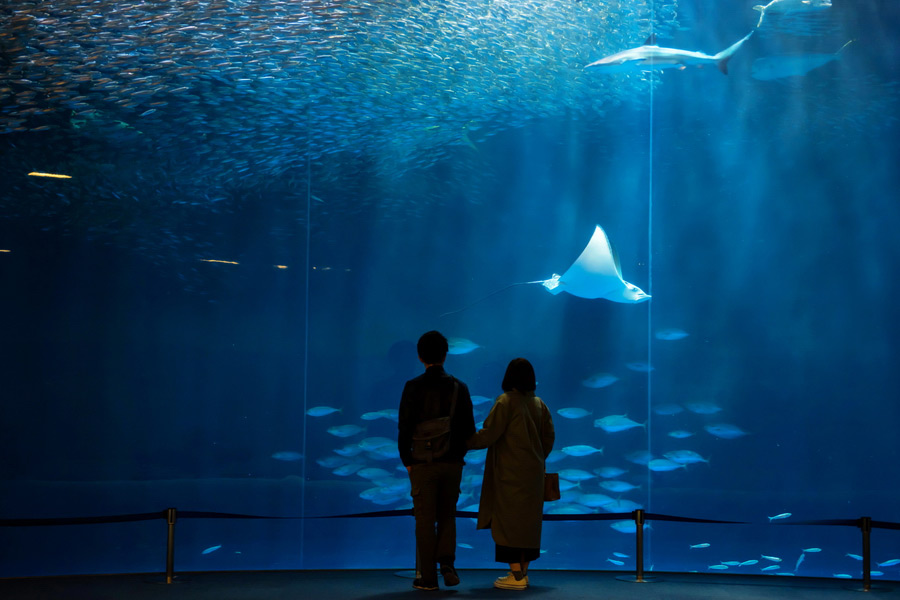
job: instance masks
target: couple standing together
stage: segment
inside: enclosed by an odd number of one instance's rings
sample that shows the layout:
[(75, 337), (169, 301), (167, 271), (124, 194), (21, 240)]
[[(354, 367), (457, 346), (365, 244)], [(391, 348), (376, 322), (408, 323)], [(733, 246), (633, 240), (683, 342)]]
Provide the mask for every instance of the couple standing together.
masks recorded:
[[(443, 366), (448, 350), (448, 340), (436, 330), (423, 334), (417, 345), (418, 358), (425, 366), (425, 373), (405, 383), (400, 405), (398, 445), (401, 459), (409, 474), (413, 501), (419, 573), (412, 586), (424, 590), (438, 590), (437, 564), (446, 586), (458, 585), (459, 578), (454, 566), (456, 542), (455, 516), (465, 455), (468, 449), (488, 448), (476, 529), (490, 529), (496, 546), (495, 561), (510, 565), (509, 574), (494, 581), (495, 588), (524, 589), (528, 586), (528, 564), (540, 556), (545, 460), (552, 448), (555, 436), (551, 415), (543, 401), (535, 395), (536, 381), (532, 365), (525, 358), (516, 358), (509, 363), (501, 386), (504, 392), (495, 401), (482, 429), (476, 432), (471, 398), (467, 386), (444, 370)], [(438, 457), (422, 458), (413, 446), (418, 424), (442, 417), (450, 417), (449, 447)]]

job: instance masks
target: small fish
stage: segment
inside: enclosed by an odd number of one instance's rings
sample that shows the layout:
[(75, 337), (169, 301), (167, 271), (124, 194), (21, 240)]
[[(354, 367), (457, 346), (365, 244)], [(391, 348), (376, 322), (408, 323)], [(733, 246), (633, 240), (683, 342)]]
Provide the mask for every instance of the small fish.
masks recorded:
[(271, 457), (277, 460), (285, 461), (289, 462), (298, 461), (303, 459), (303, 454), (293, 451), (279, 451), (272, 454)]
[(457, 338), (448, 338), (448, 354), (455, 355), (467, 354), (481, 347), (479, 344), (465, 338)]
[(679, 340), (689, 336), (687, 332), (683, 330), (675, 328), (666, 328), (656, 331), (655, 335), (656, 339), (670, 341)]
[(693, 544), (688, 547), (691, 549), (699, 549), (708, 548), (712, 545), (709, 543), (700, 543), (696, 544)]
[[(811, 548), (803, 549), (802, 552), (805, 553), (818, 553), (822, 551), (822, 549), (821, 548), (813, 547), (815, 548)], [(897, 561), (900, 562), (900, 560)]]
[(653, 406), (653, 412), (659, 415), (669, 416), (681, 413), (684, 409), (679, 404), (673, 403), (666, 403)]
[(778, 557), (774, 556), (761, 555), (761, 558), (772, 562), (776, 562), (778, 563), (782, 562), (782, 559)]
[(222, 545), (216, 545), (207, 548), (202, 551), (201, 554), (206, 555), (214, 552), (222, 548)]
[(786, 512), (787, 513), (776, 514), (778, 515), (767, 517), (770, 523), (771, 522), (775, 520), (779, 520), (786, 519), (792, 516), (792, 513)]
[(723, 409), (714, 403), (702, 401), (685, 403), (685, 406), (688, 410), (697, 414), (714, 414), (719, 412)]
[(599, 483), (600, 486), (609, 491), (618, 493), (622, 493), (639, 488), (639, 485), (634, 485), (624, 481), (616, 480), (607, 480)]
[(771, 565), (761, 569), (761, 571), (766, 572), (777, 570), (781, 568), (781, 566), (779, 565)]
[(629, 558), (629, 555), (619, 552), (613, 552), (613, 555), (620, 558)]
[(658, 472), (663, 472), (672, 471), (681, 468), (687, 468), (687, 464), (676, 462), (666, 458), (658, 458), (650, 461), (647, 466), (651, 471)]
[(860, 555), (848, 553), (844, 555), (855, 560), (862, 561), (863, 557)]
[(740, 561), (722, 561), (721, 565), (722, 564), (728, 566), (736, 566), (740, 565)]
[(691, 432), (684, 430), (674, 430), (667, 433), (668, 436), (677, 439), (685, 439), (694, 436), (695, 434)]
[(327, 406), (317, 406), (307, 410), (306, 414), (310, 416), (317, 417), (325, 416), (331, 414), (342, 411), (340, 409)]
[(613, 498), (603, 494), (581, 494), (576, 501), (577, 503), (590, 508), (599, 508), (614, 501)]
[(606, 466), (608, 467), (601, 467), (593, 469), (593, 472), (601, 477), (608, 479), (615, 478), (627, 472), (627, 470), (616, 467)]
[(584, 481), (596, 478), (596, 475), (580, 469), (566, 469), (559, 471), (559, 477), (566, 480), (575, 482), (580, 481)]
[(735, 439), (748, 434), (736, 425), (724, 423), (705, 425), (704, 429), (711, 434), (722, 439)]
[(590, 376), (582, 381), (582, 385), (589, 388), (596, 389), (608, 387), (620, 379), (614, 375), (607, 373), (597, 373)]
[(625, 564), (624, 561), (619, 560), (610, 558), (607, 558), (606, 561), (618, 566), (622, 566)]
[(345, 425), (329, 427), (326, 431), (330, 434), (339, 437), (349, 437), (361, 433), (365, 429), (355, 424), (348, 424)]
[(730, 567), (729, 566), (725, 564), (719, 564), (715, 565), (712, 565), (708, 566), (708, 569), (715, 570), (726, 570)]
[(753, 565), (758, 564), (759, 561), (755, 559), (749, 559), (751, 560), (747, 560), (740, 563), (739, 566), (749, 566)]
[(628, 418), (627, 415), (611, 415), (594, 420), (594, 426), (600, 428), (609, 433), (619, 432), (638, 427), (642, 427), (646, 429), (646, 423), (638, 423)]
[(844, 579), (853, 579), (852, 575), (840, 573), (841, 574), (833, 574), (834, 579), (835, 578)]
[[(624, 533), (635, 533), (637, 529), (636, 524), (633, 520), (622, 520), (620, 521), (616, 521), (610, 524), (610, 527), (619, 532)], [(648, 529), (650, 525), (649, 522), (644, 522), (643, 529)]]
[(569, 419), (575, 419), (582, 418), (591, 414), (590, 412), (582, 408), (574, 407), (570, 408), (563, 408), (556, 410), (559, 415)]
[(880, 567), (885, 567), (894, 566), (900, 564), (900, 559), (891, 559), (886, 561), (878, 563), (876, 564)]
[(648, 373), (654, 370), (656, 368), (645, 362), (636, 361), (634, 362), (626, 363), (626, 368), (635, 372)]
[(664, 454), (664, 458), (676, 463), (685, 465), (698, 463), (702, 462), (709, 463), (709, 460), (704, 458), (696, 452), (689, 450), (674, 450), (676, 451), (671, 451)]
[(794, 570), (792, 571), (796, 572), (801, 564), (804, 562), (806, 554), (805, 553), (801, 553), (798, 559), (795, 564)]
[(458, 545), (457, 546), (464, 549), (471, 549), (475, 548), (470, 544), (461, 542), (456, 544)]
[(562, 452), (566, 455), (580, 457), (598, 453), (603, 454), (603, 449), (602, 447), (598, 449), (588, 445), (574, 445), (562, 448)]

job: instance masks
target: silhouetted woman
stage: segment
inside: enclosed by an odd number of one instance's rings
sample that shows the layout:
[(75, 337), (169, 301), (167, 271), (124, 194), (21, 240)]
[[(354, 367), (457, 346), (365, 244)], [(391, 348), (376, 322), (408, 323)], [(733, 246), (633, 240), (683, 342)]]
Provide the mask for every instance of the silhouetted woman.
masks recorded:
[(470, 449), (488, 448), (477, 522), (477, 529), (490, 528), (496, 545), (495, 561), (510, 564), (510, 572), (493, 583), (495, 587), (506, 589), (525, 589), (528, 585), (528, 564), (540, 556), (545, 460), (551, 451), (555, 435), (550, 411), (541, 399), (535, 395), (536, 381), (534, 370), (529, 361), (523, 358), (516, 358), (509, 363), (502, 384), (503, 394), (496, 399), (482, 429), (475, 433), (467, 442)]

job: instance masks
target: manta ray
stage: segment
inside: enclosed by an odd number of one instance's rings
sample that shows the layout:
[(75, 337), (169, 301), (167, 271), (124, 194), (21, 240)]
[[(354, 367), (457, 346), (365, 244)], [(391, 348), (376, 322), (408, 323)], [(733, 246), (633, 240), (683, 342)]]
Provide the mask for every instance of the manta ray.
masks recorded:
[(593, 235), (585, 248), (576, 260), (562, 275), (554, 273), (550, 279), (514, 283), (493, 292), (460, 309), (444, 313), (440, 317), (460, 312), (498, 293), (515, 286), (533, 284), (540, 284), (553, 295), (565, 292), (586, 299), (603, 299), (620, 303), (640, 303), (652, 297), (636, 286), (624, 280), (618, 258), (605, 232), (600, 226), (596, 225)]
[(655, 34), (651, 35), (642, 46), (626, 50), (604, 57), (585, 66), (585, 70), (589, 69), (610, 73), (655, 70), (669, 68), (678, 68), (682, 69), (692, 65), (701, 66), (714, 63), (722, 73), (727, 74), (727, 63), (734, 54), (753, 33), (753, 30), (743, 38), (722, 51), (712, 56), (699, 52), (656, 46)]

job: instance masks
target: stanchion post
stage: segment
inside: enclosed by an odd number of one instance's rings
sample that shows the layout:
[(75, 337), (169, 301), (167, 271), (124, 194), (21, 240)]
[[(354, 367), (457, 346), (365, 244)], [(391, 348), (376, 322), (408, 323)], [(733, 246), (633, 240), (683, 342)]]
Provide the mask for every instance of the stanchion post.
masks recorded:
[(643, 582), (643, 556), (644, 552), (643, 547), (643, 531), (644, 515), (642, 509), (633, 510), (633, 516), (636, 526), (636, 582)]
[(862, 561), (863, 591), (867, 592), (871, 591), (871, 573), (870, 569), (871, 561), (871, 530), (872, 526), (871, 521), (871, 517), (862, 517), (859, 521), (859, 526), (862, 532)]
[(172, 584), (174, 580), (174, 541), (175, 525), (177, 517), (177, 512), (175, 508), (169, 508), (166, 510), (167, 530), (167, 542), (166, 569), (165, 584)]

